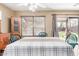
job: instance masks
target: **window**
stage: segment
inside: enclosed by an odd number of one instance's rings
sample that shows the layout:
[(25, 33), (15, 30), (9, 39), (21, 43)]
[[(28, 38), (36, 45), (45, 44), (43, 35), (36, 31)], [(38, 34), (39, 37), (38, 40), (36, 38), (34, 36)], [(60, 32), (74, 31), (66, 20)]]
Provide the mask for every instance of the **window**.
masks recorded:
[(22, 35), (25, 36), (33, 36), (33, 17), (22, 17)]
[(78, 32), (79, 22), (79, 18), (77, 17), (69, 17), (68, 20), (67, 25), (70, 30), (77, 35), (78, 35), (78, 34), (79, 30)]
[(58, 31), (61, 31), (62, 28), (66, 28), (66, 19), (62, 19), (61, 17), (61, 20), (57, 19), (57, 23), (56, 21)]
[(2, 12), (0, 10), (0, 21), (2, 18)]
[(6, 16), (4, 12), (0, 11), (0, 29), (1, 33), (6, 33), (7, 32), (6, 29), (5, 24), (6, 26), (6, 17), (5, 19)]
[(56, 34), (57, 32), (59, 37), (64, 39), (65, 41), (66, 35), (65, 31), (62, 30), (65, 29), (63, 30), (67, 29), (70, 29), (71, 31), (72, 32), (78, 36), (79, 28), (79, 17), (69, 17), (65, 15), (56, 15)]
[(25, 36), (38, 36), (40, 32), (45, 32), (45, 17), (41, 16), (35, 16), (37, 17), (29, 16), (26, 16), (22, 17), (22, 35)]
[(0, 10), (0, 34), (1, 32), (1, 24), (2, 12)]
[(66, 34), (64, 30), (67, 28), (66, 25), (67, 19), (64, 17), (57, 17), (56, 20), (56, 27), (58, 34), (59, 38), (65, 39), (66, 38)]
[(34, 35), (36, 35), (36, 36), (41, 32), (45, 32), (45, 22), (44, 17), (34, 17)]

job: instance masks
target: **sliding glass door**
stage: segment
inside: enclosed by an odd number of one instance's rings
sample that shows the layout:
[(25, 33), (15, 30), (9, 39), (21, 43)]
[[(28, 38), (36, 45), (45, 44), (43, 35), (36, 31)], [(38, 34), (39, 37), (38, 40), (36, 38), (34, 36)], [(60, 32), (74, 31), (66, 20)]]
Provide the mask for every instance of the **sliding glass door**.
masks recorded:
[[(56, 27), (53, 28), (57, 30), (54, 31), (56, 31), (56, 35), (53, 35), (60, 38), (63, 38), (65, 41), (66, 35), (65, 29), (67, 29), (68, 31), (68, 29), (72, 32), (78, 36), (79, 34), (79, 17), (70, 17), (62, 15), (59, 16), (58, 14), (56, 17), (56, 21), (54, 23), (56, 22)], [(56, 36), (57, 35), (59, 36)]]
[(33, 36), (33, 17), (22, 17), (22, 35), (25, 36)]
[(38, 36), (40, 32), (45, 32), (45, 18), (43, 17), (34, 17), (34, 35), (37, 36)]
[(22, 36), (38, 36), (40, 32), (45, 32), (45, 17), (41, 16), (34, 16), (36, 17), (32, 16), (25, 16), (23, 17), (22, 18)]
[(69, 17), (67, 23), (67, 27), (74, 33), (78, 35), (79, 31), (79, 17)]
[(67, 20), (67, 19), (63, 17), (59, 18), (57, 18), (56, 23), (56, 32), (57, 30), (56, 34), (57, 33), (59, 38), (61, 38), (65, 40), (66, 36), (65, 30), (67, 27), (67, 22), (66, 24)]

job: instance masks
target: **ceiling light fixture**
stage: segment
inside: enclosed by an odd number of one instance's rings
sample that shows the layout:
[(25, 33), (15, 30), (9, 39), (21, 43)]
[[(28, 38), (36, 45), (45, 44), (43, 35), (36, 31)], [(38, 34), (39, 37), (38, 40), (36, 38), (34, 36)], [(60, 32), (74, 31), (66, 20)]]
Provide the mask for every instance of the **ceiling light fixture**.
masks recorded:
[(29, 9), (30, 11), (35, 12), (38, 7), (38, 5), (34, 3), (35, 4), (30, 4)]
[(29, 10), (33, 12), (35, 12), (39, 5), (38, 3), (21, 3), (17, 5), (22, 6), (28, 7), (28, 11)]

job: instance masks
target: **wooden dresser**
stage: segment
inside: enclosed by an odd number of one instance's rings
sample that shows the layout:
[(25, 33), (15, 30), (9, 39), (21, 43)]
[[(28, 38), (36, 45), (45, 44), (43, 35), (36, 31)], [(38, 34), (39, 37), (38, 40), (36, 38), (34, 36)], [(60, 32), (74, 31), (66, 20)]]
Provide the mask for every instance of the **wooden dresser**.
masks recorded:
[(8, 46), (9, 42), (10, 34), (8, 33), (2, 33), (4, 34), (0, 34), (0, 50), (4, 50), (6, 46), (7, 44)]

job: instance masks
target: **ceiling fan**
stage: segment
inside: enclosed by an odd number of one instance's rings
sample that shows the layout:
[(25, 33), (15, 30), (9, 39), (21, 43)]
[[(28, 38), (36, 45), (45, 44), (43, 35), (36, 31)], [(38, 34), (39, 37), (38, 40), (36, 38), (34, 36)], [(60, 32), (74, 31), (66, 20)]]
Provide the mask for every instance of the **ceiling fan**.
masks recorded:
[(36, 3), (20, 3), (17, 5), (22, 6), (28, 7), (28, 11), (29, 10), (33, 12), (35, 12), (39, 7), (43, 8), (47, 8), (46, 7), (44, 4)]

